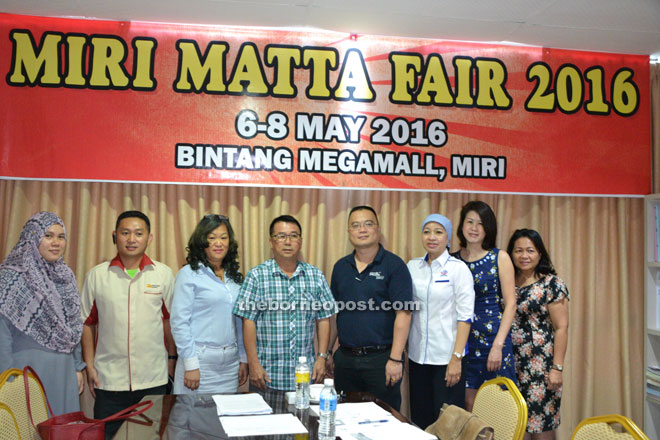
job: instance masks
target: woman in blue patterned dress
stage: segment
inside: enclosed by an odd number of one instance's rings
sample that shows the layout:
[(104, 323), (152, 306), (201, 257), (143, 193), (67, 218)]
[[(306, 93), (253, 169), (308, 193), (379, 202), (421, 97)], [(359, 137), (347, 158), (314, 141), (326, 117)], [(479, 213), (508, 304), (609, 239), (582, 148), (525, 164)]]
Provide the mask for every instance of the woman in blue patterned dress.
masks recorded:
[(474, 316), (468, 341), (468, 352), (466, 356), (466, 410), (471, 411), (478, 388), (486, 381), (497, 376), (507, 377), (516, 382), (516, 376), (510, 330), (516, 309), (514, 277), (514, 269), (509, 254), (495, 247), (497, 228), (496, 218), (491, 208), (483, 201), (470, 201), (462, 208), (460, 221), (457, 234), (462, 248), (453, 255), (466, 263), (472, 272), (474, 279), (475, 301)]
[(507, 250), (511, 253), (515, 269), (517, 305), (517, 314), (512, 327), (512, 336), (520, 391), (526, 399), (528, 408), (527, 439), (540, 440), (550, 440), (555, 438), (555, 431), (560, 423), (560, 408), (563, 379), (563, 365), (568, 339), (569, 312), (568, 308), (569, 294), (565, 283), (557, 276), (550, 258), (541, 238), (537, 231), (526, 229), (519, 229), (512, 235)]

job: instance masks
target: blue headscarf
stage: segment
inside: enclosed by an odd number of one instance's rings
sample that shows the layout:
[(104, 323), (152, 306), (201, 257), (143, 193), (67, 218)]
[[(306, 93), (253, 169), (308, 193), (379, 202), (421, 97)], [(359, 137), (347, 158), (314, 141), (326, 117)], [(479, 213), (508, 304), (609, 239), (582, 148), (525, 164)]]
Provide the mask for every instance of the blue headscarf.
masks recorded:
[(427, 216), (423, 222), (421, 230), (423, 231), (425, 226), (430, 222), (434, 222), (442, 225), (445, 230), (447, 234), (448, 238), (447, 248), (449, 249), (450, 247), (452, 232), (452, 222), (445, 216), (440, 214), (434, 213)]

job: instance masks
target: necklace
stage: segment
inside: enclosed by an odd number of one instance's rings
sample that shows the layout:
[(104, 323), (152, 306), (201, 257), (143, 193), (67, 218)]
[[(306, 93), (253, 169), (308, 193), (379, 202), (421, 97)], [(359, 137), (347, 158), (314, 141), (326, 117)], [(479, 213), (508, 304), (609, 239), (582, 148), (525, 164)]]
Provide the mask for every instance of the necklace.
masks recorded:
[(225, 271), (223, 267), (221, 267), (219, 268), (214, 270), (215, 275), (224, 282), (225, 280)]

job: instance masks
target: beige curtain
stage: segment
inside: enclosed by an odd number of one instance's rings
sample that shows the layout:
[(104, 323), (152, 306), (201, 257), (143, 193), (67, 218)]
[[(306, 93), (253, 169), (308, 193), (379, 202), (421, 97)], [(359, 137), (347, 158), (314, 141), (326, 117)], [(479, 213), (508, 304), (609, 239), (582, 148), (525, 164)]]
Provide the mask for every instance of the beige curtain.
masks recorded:
[[(296, 215), (303, 227), (303, 258), (321, 268), (329, 279), (334, 262), (351, 250), (346, 231), (347, 211), (356, 204), (369, 204), (379, 212), (385, 246), (406, 260), (423, 254), (420, 236), (421, 220), (431, 212), (444, 213), (457, 225), (461, 206), (470, 200), (481, 199), (492, 205), (498, 219), (498, 246), (505, 249), (512, 230), (521, 227), (535, 228), (542, 234), (560, 276), (567, 282), (571, 294), (568, 356), (564, 376), (565, 383), (560, 438), (566, 438), (582, 418), (615, 412), (628, 415), (641, 426), (643, 394), (643, 250), (643, 201), (637, 198), (560, 197), (381, 191), (223, 187), (215, 186), (20, 181), (0, 181), (0, 250), (5, 256), (17, 240), (23, 223), (33, 212), (49, 209), (63, 217), (70, 235), (66, 257), (81, 286), (86, 272), (97, 263), (115, 256), (111, 235), (117, 214), (128, 209), (139, 209), (150, 215), (154, 239), (148, 250), (150, 256), (167, 264), (175, 271), (184, 264), (187, 239), (201, 216), (210, 212), (228, 214), (239, 239), (242, 270), (246, 271), (270, 257), (267, 228), (273, 218), (284, 213)], [(455, 250), (457, 244), (454, 233), (452, 244)], [(407, 413), (407, 401), (402, 409)]]

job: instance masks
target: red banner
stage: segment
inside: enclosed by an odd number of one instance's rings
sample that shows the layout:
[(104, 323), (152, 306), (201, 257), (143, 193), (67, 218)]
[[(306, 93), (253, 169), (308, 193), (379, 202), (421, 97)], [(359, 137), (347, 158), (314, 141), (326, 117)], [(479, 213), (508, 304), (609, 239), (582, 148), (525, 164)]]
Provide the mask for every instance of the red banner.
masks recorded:
[(6, 79), (0, 84), (2, 137), (0, 176), (7, 178), (220, 184), (230, 185), (359, 188), (563, 194), (647, 195), (651, 187), (649, 57), (491, 44), (225, 27), (45, 18), (0, 14), (0, 68)]

